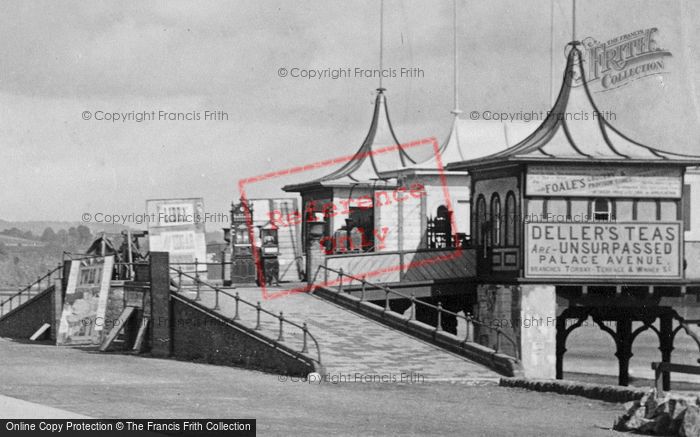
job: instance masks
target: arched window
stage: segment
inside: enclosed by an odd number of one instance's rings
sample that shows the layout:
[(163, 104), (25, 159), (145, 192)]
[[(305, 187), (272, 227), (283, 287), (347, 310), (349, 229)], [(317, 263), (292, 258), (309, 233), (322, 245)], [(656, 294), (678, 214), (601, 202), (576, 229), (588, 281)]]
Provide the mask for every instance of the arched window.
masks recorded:
[(502, 234), (501, 236), (502, 224), (503, 218), (501, 212), (501, 205), (500, 198), (497, 192), (492, 194), (491, 201), (491, 219), (492, 223), (491, 230), (491, 239), (493, 246), (500, 246), (502, 242)]
[(474, 224), (474, 231), (476, 239), (477, 245), (484, 244), (483, 237), (483, 232), (482, 230), (487, 220), (486, 213), (486, 208), (485, 197), (481, 194), (480, 194), (477, 201), (476, 218)]
[(509, 191), (506, 196), (505, 213), (505, 246), (512, 246), (516, 245), (516, 235), (518, 223), (516, 223), (517, 212), (516, 211), (516, 199), (513, 191)]
[(612, 221), (612, 203), (610, 199), (604, 198), (595, 198), (592, 203), (592, 207), (593, 217), (595, 221)]

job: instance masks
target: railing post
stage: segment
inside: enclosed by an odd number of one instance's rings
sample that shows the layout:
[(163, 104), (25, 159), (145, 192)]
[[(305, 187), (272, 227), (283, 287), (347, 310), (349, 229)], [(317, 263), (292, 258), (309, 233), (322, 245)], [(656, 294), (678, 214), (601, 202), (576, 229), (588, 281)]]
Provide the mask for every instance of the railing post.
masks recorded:
[(215, 310), (219, 310), (220, 309), (219, 302), (219, 288), (217, 287), (215, 287), (215, 305), (213, 309)]
[(466, 313), (466, 318), (465, 316), (466, 322), (466, 333), (464, 343), (466, 343), (469, 341), (470, 335), (470, 326), (472, 323), (471, 313)]
[(437, 302), (437, 322), (436, 331), (438, 332), (442, 331), (442, 306), (441, 302)]
[(181, 267), (179, 267), (177, 271), (178, 271), (178, 287), (177, 292), (180, 293), (181, 293), (182, 287), (182, 277), (183, 273), (181, 269)]
[(415, 295), (412, 291), (411, 296), (411, 310), (409, 320), (412, 320), (410, 321), (416, 320), (416, 310)]
[(198, 266), (198, 261), (196, 257), (195, 260), (195, 272), (196, 292), (196, 296), (195, 301), (200, 301), (200, 291), (201, 287), (200, 284), (200, 280)]
[(339, 280), (338, 293), (341, 293), (343, 288), (343, 269), (342, 266), (339, 270)]
[(366, 285), (366, 281), (364, 276), (363, 275), (362, 284), (360, 301), (363, 302), (365, 299)]
[(278, 342), (282, 342), (284, 341), (283, 328), (284, 317), (282, 311), (280, 311), (279, 318), (279, 335), (277, 340)]
[(260, 330), (261, 328), (260, 322), (261, 306), (260, 301), (258, 301), (257, 304), (256, 308), (257, 314), (257, 318), (256, 325), (254, 329), (256, 330)]
[(238, 320), (240, 319), (239, 312), (239, 301), (240, 299), (239, 294), (240, 293), (236, 292), (235, 299), (235, 312), (233, 320)]
[(304, 322), (303, 325), (303, 347), (301, 352), (304, 353), (308, 353), (307, 336), (308, 330), (306, 322)]
[(495, 349), (496, 353), (499, 353), (500, 351), (500, 338), (501, 332), (499, 328), (496, 332), (496, 342)]
[(389, 289), (385, 287), (384, 286), (385, 296), (385, 301), (384, 312), (385, 312), (389, 311), (390, 307), (389, 302)]
[(222, 252), (221, 267), (221, 276), (222, 284), (224, 283), (225, 279), (225, 256)]

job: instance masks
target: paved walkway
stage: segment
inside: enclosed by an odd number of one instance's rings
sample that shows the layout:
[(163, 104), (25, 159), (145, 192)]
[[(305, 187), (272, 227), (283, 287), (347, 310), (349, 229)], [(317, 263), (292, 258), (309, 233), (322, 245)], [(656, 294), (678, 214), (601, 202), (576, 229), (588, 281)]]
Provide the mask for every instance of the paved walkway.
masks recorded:
[[(441, 380), (496, 380), (500, 375), (483, 366), (408, 335), (390, 328), (315, 296), (304, 293), (297, 293), (263, 301), (260, 288), (241, 288), (231, 292), (239, 291), (240, 297), (254, 303), (260, 301), (263, 308), (278, 314), (282, 310), (285, 317), (298, 323), (307, 322), (309, 331), (315, 336), (320, 345), (323, 363), (329, 375), (371, 375), (389, 375), (401, 378), (402, 373), (406, 378), (423, 377), (432, 381)], [(302, 335), (300, 330), (285, 325), (285, 343), (299, 351), (302, 347)], [(268, 314), (262, 318), (263, 332), (276, 339), (279, 332), (279, 322)], [(252, 327), (256, 322), (256, 310), (240, 303), (239, 310), (241, 322)], [(220, 294), (220, 312), (232, 318), (235, 313), (235, 300)], [(214, 308), (214, 291), (202, 291), (200, 295), (202, 305)], [(310, 343), (310, 353), (313, 357), (316, 351)]]
[(34, 418), (51, 419), (87, 419), (90, 417), (59, 409), (50, 407), (36, 403), (24, 401), (20, 399), (0, 395), (0, 418), (5, 419), (30, 419)]
[[(367, 383), (349, 384), (313, 384), (285, 381), (276, 375), (228, 367), (116, 354), (105, 354), (64, 347), (14, 342), (0, 338), (0, 394), (97, 418), (256, 418), (259, 435), (301, 435), (318, 436), (383, 435), (555, 436), (598, 436), (623, 435), (610, 431), (613, 421), (625, 409), (621, 406), (577, 397), (504, 388), (492, 384), (476, 385), (460, 382), (429, 382), (418, 384)], [(23, 410), (23, 415), (41, 418), (47, 409)]]

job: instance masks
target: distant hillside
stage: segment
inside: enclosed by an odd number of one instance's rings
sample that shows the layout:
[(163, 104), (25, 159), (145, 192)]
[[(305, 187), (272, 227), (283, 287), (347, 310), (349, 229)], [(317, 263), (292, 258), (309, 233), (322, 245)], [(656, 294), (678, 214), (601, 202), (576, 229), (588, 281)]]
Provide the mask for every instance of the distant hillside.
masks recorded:
[(56, 231), (60, 229), (68, 229), (72, 227), (76, 227), (82, 225), (88, 227), (93, 234), (98, 234), (99, 232), (118, 233), (129, 228), (127, 226), (101, 223), (85, 223), (77, 221), (73, 222), (65, 221), (9, 221), (0, 219), (0, 230), (15, 228), (25, 231), (30, 231), (36, 235), (41, 235), (45, 229), (49, 227)]
[(64, 252), (83, 253), (103, 228), (93, 232), (90, 226), (81, 223), (61, 222), (13, 222), (0, 220), (0, 288), (14, 288), (26, 285), (56, 266), (61, 262)]
[(29, 246), (34, 247), (41, 247), (45, 246), (45, 243), (41, 241), (27, 239), (13, 236), (5, 235), (0, 234), (0, 244), (7, 246), (18, 246), (25, 247)]

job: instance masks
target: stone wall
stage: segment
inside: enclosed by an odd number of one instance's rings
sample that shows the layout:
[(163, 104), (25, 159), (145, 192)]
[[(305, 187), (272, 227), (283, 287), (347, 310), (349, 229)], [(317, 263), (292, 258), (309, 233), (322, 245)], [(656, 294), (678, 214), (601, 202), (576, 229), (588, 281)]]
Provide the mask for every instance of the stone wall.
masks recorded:
[[(501, 328), (505, 334), (515, 339), (518, 334), (514, 321), (518, 314), (517, 307), (519, 296), (519, 291), (517, 285), (485, 284), (479, 284), (477, 288), (477, 297), (478, 303), (476, 316), (479, 321), (494, 328)], [(474, 339), (477, 343), (495, 349), (497, 340), (496, 330), (477, 325), (475, 327)], [(504, 352), (512, 356), (516, 356), (516, 351), (508, 341), (501, 338), (500, 346)]]
[(54, 302), (54, 285), (32, 297), (31, 301), (22, 304), (4, 315), (0, 320), (0, 337), (6, 337), (20, 339), (28, 339), (45, 323), (50, 324), (53, 331), (55, 327)]
[[(199, 361), (207, 363), (242, 367), (295, 376), (305, 376), (312, 372), (321, 370), (309, 359), (301, 359), (283, 346), (273, 344), (254, 331), (211, 314), (196, 304), (177, 298), (172, 298), (172, 317), (170, 321), (172, 345), (172, 354), (175, 358), (191, 361)], [(155, 325), (164, 322), (161, 320), (154, 320)]]
[[(481, 284), (477, 286), (478, 309), (477, 318), (488, 326), (500, 329), (515, 341), (518, 355), (521, 361), (524, 377), (549, 379), (555, 377), (556, 363), (556, 294), (554, 286), (535, 284), (509, 285), (496, 284)], [(497, 334), (495, 330), (475, 325), (475, 342), (496, 349)], [(500, 351), (514, 356), (516, 352), (510, 342), (501, 337)]]

